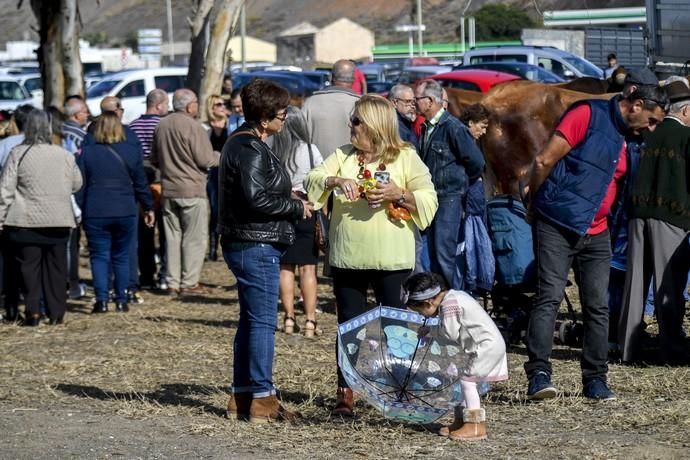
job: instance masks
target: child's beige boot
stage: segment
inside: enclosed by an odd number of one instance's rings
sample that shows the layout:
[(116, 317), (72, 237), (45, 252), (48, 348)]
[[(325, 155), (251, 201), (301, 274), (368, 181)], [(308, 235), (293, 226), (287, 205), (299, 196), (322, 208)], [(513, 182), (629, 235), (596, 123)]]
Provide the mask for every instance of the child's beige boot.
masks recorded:
[(487, 438), (485, 419), (485, 409), (463, 409), (463, 416), (464, 424), (460, 429), (449, 432), (449, 438), (455, 440), (472, 441), (479, 440), (483, 440)]
[(464, 423), (463, 418), (463, 410), (462, 406), (456, 406), (454, 409), (454, 420), (452, 424), (448, 426), (442, 426), (438, 432), (439, 436), (448, 437), (451, 432), (458, 430), (462, 427)]

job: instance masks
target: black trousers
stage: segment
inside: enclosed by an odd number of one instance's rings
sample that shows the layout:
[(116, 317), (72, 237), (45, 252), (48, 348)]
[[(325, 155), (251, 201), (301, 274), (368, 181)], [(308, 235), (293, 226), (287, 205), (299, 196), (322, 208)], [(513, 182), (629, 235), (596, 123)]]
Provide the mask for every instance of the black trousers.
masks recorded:
[[(45, 303), (50, 319), (61, 319), (65, 314), (67, 294), (65, 287), (65, 280), (67, 276), (67, 248), (65, 242), (53, 244), (35, 244), (13, 243), (9, 256), (6, 260), (9, 266), (6, 267), (6, 305), (18, 306), (19, 302), (20, 287), (24, 286), (24, 297), (27, 315), (39, 314), (41, 298), (45, 298)], [(6, 245), (5, 250), (9, 250)]]
[[(146, 226), (141, 215), (138, 224), (138, 245), (137, 250), (139, 274), (139, 285), (155, 285), (156, 271), (156, 261), (155, 263), (156, 247), (155, 240), (156, 228)], [(158, 227), (159, 243), (159, 247), (161, 262), (158, 278), (164, 280), (167, 273), (166, 241), (161, 210), (157, 208), (156, 212), (156, 224)]]
[(534, 226), (534, 241), (537, 272), (537, 289), (535, 301), (530, 314), (527, 335), (527, 349), (529, 360), (523, 365), (529, 378), (540, 370), (551, 375), (552, 369), (550, 361), (554, 331), (559, 307), (563, 299), (569, 271), (572, 265), (579, 288), (582, 309), (584, 330), (581, 364), (583, 383), (595, 378), (606, 379), (608, 368), (608, 344), (609, 314), (607, 301), (611, 253), (609, 230), (596, 235), (583, 237), (539, 219)]
[(69, 266), (68, 280), (70, 287), (78, 285), (80, 281), (79, 272), (80, 242), (81, 234), (81, 228), (78, 226), (71, 231), (68, 245), (69, 249), (69, 257), (68, 268)]
[[(381, 305), (398, 308), (404, 308), (401, 298), (401, 292), (402, 284), (410, 274), (411, 270), (386, 271), (382, 270), (356, 270), (331, 267), (334, 283), (334, 289), (337, 305), (337, 319), (339, 324), (347, 321), (365, 312), (370, 309), (367, 303), (367, 292), (370, 285), (373, 289), (377, 305)], [(338, 366), (338, 387), (349, 387)], [(337, 361), (337, 343), (336, 345), (336, 363)]]

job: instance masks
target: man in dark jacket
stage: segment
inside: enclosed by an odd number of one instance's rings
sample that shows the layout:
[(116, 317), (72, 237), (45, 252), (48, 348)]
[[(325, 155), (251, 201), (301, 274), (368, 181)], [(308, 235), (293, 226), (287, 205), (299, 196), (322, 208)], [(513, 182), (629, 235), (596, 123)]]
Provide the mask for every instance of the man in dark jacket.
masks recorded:
[(419, 152), (419, 140), (413, 130), (412, 124), (416, 117), (414, 93), (412, 89), (408, 86), (403, 84), (395, 84), (389, 92), (389, 99), (393, 104), (397, 113), (399, 125), (399, 133), (402, 140), (411, 143)]
[(469, 186), (481, 176), (485, 163), (482, 153), (468, 130), (460, 121), (443, 108), (443, 91), (439, 83), (433, 80), (424, 80), (415, 89), (415, 100), (417, 111), (426, 118), (420, 138), (420, 155), (430, 171), (439, 202), (439, 206), (434, 220), (426, 233), (428, 253), (432, 271), (441, 274), (451, 289), (462, 289), (462, 276), (457, 266), (456, 259), (457, 247), (460, 242), (461, 225), (463, 213), (463, 202)]
[(629, 229), (628, 267), (625, 284), (619, 328), (619, 340), (623, 361), (632, 361), (638, 358), (640, 335), (643, 329), (642, 320), (647, 288), (653, 273), (656, 312), (658, 320), (662, 357), (669, 363), (688, 362), (682, 326), (685, 309), (684, 291), (686, 287), (690, 250), (687, 239), (690, 228), (690, 201), (688, 172), (690, 148), (690, 89), (681, 80), (665, 86), (671, 105), (667, 116), (654, 132), (646, 136), (640, 160), (639, 169), (632, 188)]
[(651, 130), (663, 119), (667, 99), (662, 89), (644, 86), (627, 97), (617, 96), (609, 100), (592, 100), (580, 101), (569, 108), (559, 123), (554, 134), (535, 160), (530, 185), (530, 215), (534, 225), (535, 252), (537, 273), (536, 297), (530, 315), (527, 336), (528, 360), (524, 367), (529, 380), (528, 399), (544, 399), (556, 397), (557, 390), (551, 383), (551, 369), (550, 358), (557, 312), (562, 299), (571, 265), (576, 262), (576, 272), (585, 324), (581, 361), (583, 394), (587, 399), (610, 400), (616, 397), (607, 384), (608, 320), (607, 292), (611, 251), (607, 218), (627, 168), (625, 135)]

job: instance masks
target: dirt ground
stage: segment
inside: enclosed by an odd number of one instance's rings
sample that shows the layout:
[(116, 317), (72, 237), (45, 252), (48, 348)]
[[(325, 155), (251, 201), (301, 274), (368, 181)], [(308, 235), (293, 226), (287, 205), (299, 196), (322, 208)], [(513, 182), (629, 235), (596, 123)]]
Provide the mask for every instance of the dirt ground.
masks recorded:
[(526, 380), (522, 368), (526, 353), (521, 345), (509, 349), (510, 381), (495, 385), (483, 403), (487, 409), (489, 440), (469, 445), (445, 440), (433, 434), (440, 424), (429, 426), (407, 425), (385, 419), (359, 401), (356, 407), (358, 416), (351, 421), (331, 420), (328, 415), (335, 398), (335, 321), (330, 283), (322, 278), (319, 303), (324, 312), (318, 318), (325, 335), (314, 339), (276, 333), (275, 381), (287, 406), (302, 412), (305, 420), (297, 424), (252, 425), (225, 419), (224, 412), (231, 380), (232, 344), (238, 317), (237, 293), (233, 277), (223, 262), (207, 263), (202, 280), (213, 287), (210, 295), (182, 301), (152, 292), (143, 292), (145, 303), (133, 306), (129, 314), (90, 315), (92, 298), (70, 303), (65, 325), (30, 328), (0, 324), (1, 363), (0, 370), (0, 459), (85, 458), (147, 458), (313, 459), (492, 458), (665, 459), (690, 458), (690, 371), (687, 367), (632, 366), (611, 365), (610, 380), (619, 397), (617, 401), (590, 404), (580, 396), (579, 350), (557, 346), (554, 352), (554, 383), (562, 392), (556, 400), (542, 403), (526, 402)]

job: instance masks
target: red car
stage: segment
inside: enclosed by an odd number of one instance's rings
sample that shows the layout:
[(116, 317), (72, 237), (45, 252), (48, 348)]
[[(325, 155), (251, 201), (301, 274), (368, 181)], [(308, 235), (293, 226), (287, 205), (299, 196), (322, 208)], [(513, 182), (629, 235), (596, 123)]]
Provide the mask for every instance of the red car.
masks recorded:
[(517, 76), (503, 72), (479, 69), (470, 69), (466, 70), (458, 70), (434, 75), (428, 78), (438, 81), (444, 87), (460, 89), (485, 93), (489, 91), (493, 86), (507, 81), (520, 80), (521, 78)]

